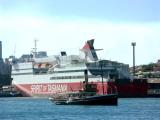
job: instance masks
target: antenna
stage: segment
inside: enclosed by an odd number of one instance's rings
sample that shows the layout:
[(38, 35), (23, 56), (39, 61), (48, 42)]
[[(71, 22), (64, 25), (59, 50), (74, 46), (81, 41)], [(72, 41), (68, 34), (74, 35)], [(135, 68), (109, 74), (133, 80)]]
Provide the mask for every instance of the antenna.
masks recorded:
[(15, 43), (14, 50), (13, 56), (15, 57), (16, 51), (16, 45)]
[(33, 53), (33, 57), (36, 58), (37, 54), (37, 41), (39, 41), (35, 39), (34, 42), (34, 46), (33, 50), (34, 52)]

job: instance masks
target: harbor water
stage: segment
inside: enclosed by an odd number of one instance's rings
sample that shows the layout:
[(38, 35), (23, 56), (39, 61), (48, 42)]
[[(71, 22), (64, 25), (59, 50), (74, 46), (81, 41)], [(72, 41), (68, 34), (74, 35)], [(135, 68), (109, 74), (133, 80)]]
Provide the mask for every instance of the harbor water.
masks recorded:
[(160, 98), (120, 98), (118, 101), (118, 106), (91, 106), (65, 105), (56, 105), (52, 103), (49, 99), (21, 97), (22, 98), (0, 98), (0, 120), (159, 120), (160, 116)]

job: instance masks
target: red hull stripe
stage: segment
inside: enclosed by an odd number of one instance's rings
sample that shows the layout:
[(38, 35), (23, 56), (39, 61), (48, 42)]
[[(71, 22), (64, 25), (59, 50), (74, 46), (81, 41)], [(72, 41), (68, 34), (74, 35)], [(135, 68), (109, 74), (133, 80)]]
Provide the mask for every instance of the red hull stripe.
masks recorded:
[[(49, 84), (51, 83), (41, 84), (19, 84), (14, 86), (19, 90), (19, 91), (28, 96), (41, 95), (45, 95), (43, 96), (47, 95), (46, 96), (58, 93), (70, 91), (74, 91), (81, 90), (83, 88), (83, 84), (78, 82), (74, 83), (55, 83)], [(96, 82), (99, 95), (100, 94), (104, 93), (103, 92), (102, 85), (102, 83), (100, 82)], [(103, 84), (104, 86), (104, 92), (107, 93), (108, 86), (106, 82)]]

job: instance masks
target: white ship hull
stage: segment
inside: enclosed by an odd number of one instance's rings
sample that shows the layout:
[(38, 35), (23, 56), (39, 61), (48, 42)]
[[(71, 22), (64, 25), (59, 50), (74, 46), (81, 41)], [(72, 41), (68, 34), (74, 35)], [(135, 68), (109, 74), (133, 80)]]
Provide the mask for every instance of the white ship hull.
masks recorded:
[[(30, 74), (32, 75), (25, 75), (17, 76), (13, 76), (13, 83), (18, 90), (25, 96), (30, 96), (45, 97), (52, 96), (54, 94), (62, 92), (75, 91), (81, 90), (83, 87), (83, 83), (85, 79), (86, 78), (72, 79), (65, 79), (59, 80), (61, 79), (53, 80), (52, 79), (53, 75), (48, 74), (38, 75), (34, 75)], [(89, 78), (89, 81), (96, 83), (99, 89), (98, 88), (98, 93), (101, 94), (103, 93), (102, 88), (102, 84), (101, 79), (103, 78), (99, 77), (92, 77), (94, 78)], [(103, 83), (104, 87), (105, 93), (107, 93), (107, 83), (105, 79), (104, 85)]]

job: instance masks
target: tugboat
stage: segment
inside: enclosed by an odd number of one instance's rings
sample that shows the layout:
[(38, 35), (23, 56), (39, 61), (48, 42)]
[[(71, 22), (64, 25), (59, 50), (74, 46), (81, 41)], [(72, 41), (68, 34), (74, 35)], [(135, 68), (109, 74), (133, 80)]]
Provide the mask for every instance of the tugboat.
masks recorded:
[[(90, 82), (92, 83), (88, 83), (88, 79), (85, 77), (86, 78), (84, 82), (83, 81), (83, 86), (82, 90), (71, 92), (61, 93), (53, 95), (54, 96), (49, 99), (57, 105), (118, 105), (118, 95), (117, 93), (105, 94), (97, 94), (97, 84)], [(86, 71), (85, 72), (86, 74)]]

